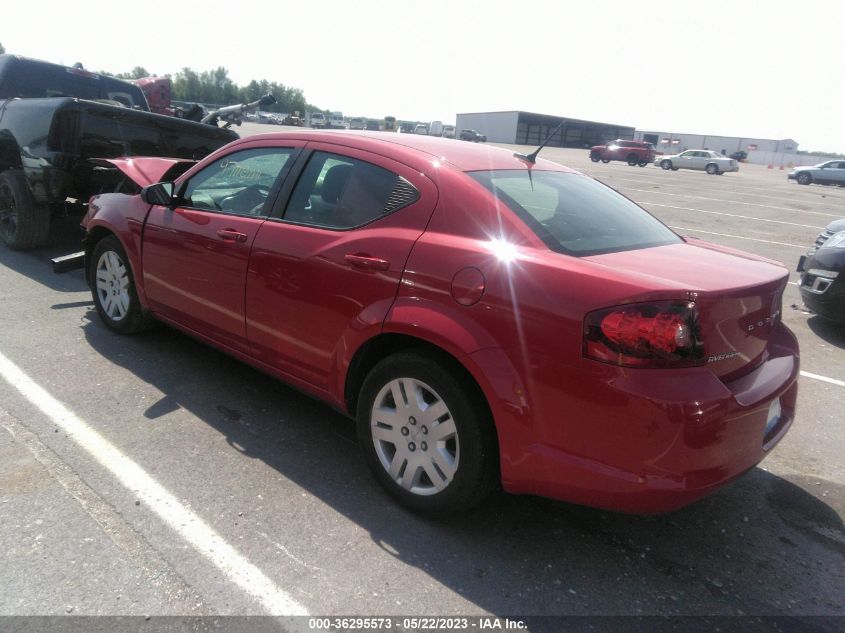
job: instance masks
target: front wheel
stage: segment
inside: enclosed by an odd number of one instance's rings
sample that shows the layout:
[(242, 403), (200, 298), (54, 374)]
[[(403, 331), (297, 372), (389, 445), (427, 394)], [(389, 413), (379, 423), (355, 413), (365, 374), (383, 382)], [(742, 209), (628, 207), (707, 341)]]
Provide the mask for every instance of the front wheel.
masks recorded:
[(114, 236), (108, 236), (99, 241), (94, 248), (89, 263), (89, 281), (96, 310), (106, 326), (115, 331), (124, 334), (131, 334), (147, 328), (151, 321), (142, 308), (136, 292), (134, 280), (128, 258), (119, 240)]
[(713, 175), (718, 174), (719, 170), (718, 165), (714, 164), (715, 163), (711, 163), (707, 165), (705, 170), (707, 174)]
[(808, 172), (803, 172), (798, 174), (796, 178), (797, 182), (802, 185), (808, 185), (812, 183), (812, 177)]
[(22, 250), (41, 246), (49, 240), (50, 214), (47, 207), (35, 203), (23, 171), (9, 170), (0, 174), (0, 236), (9, 248)]
[(605, 159), (603, 158), (602, 157), (601, 162), (606, 164), (610, 162), (610, 159)]
[(644, 167), (648, 165), (649, 163), (649, 161), (640, 161), (638, 164), (639, 167)]
[(421, 351), (399, 353), (386, 358), (376, 365), (367, 377), (360, 392), (357, 410), (358, 437), (366, 462), (383, 487), (402, 504), (413, 510), (435, 516), (453, 514), (477, 505), (492, 491), (498, 480), (498, 454), (493, 424), (486, 404), (466, 376), (436, 355)]
[(668, 170), (672, 169), (672, 164), (670, 160), (665, 160), (661, 161), (660, 165), (663, 170)]
[(598, 162), (601, 160), (599, 155), (594, 154), (590, 154), (590, 160), (593, 162)]

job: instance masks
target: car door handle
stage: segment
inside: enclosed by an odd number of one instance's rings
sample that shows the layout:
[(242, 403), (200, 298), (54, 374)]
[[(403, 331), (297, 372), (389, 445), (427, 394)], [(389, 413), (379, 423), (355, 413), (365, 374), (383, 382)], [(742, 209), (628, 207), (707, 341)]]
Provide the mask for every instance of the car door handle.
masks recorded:
[(371, 270), (380, 270), (384, 271), (389, 269), (389, 261), (383, 259), (360, 253), (353, 254), (345, 254), (345, 260), (353, 266)]
[(222, 229), (217, 231), (217, 234), (220, 239), (225, 241), (242, 242), (247, 242), (247, 236), (246, 234), (233, 229)]

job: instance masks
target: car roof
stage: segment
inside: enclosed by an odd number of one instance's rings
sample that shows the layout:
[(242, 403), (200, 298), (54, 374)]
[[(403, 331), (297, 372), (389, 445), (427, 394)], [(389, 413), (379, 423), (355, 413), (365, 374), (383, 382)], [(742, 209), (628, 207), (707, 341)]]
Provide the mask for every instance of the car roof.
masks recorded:
[[(316, 131), (312, 130), (277, 132), (244, 138), (237, 142), (242, 143), (257, 140), (272, 140), (295, 139), (317, 142), (335, 143), (383, 154), (387, 148), (392, 149), (390, 157), (400, 160), (431, 162), (432, 158), (449, 164), (462, 171), (473, 171), (507, 169), (528, 169), (531, 165), (524, 160), (514, 157), (514, 151), (491, 145), (472, 143), (438, 137), (388, 132), (337, 130)], [(576, 171), (539, 157), (533, 169), (572, 172)]]

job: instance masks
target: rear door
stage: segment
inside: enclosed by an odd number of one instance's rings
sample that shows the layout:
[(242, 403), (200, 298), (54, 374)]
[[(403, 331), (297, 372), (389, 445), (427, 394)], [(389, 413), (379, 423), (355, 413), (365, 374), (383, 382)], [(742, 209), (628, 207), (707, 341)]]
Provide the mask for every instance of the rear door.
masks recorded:
[(181, 185), (181, 204), (174, 208), (153, 205), (145, 225), (143, 248), (143, 276), (147, 297), (152, 311), (239, 352), (248, 353), (250, 347), (246, 341), (244, 310), (245, 284), (250, 251), (255, 236), (267, 217), (286, 171), (303, 143), (290, 142), (280, 146), (264, 142), (240, 147), (204, 167)]
[(356, 333), (381, 325), (394, 299), (411, 248), (426, 226), (437, 202), (437, 187), (417, 169), (368, 152), (326, 143), (310, 143), (301, 159), (301, 170), (283, 209), (279, 209), (259, 230), (254, 242), (248, 276), (246, 302), (247, 332), (255, 357), (281, 372), (304, 380), (320, 389), (327, 389), (343, 350), (355, 347)]
[(830, 168), (825, 171), (830, 172), (827, 175), (831, 182), (841, 185), (845, 185), (845, 161), (841, 161), (832, 163)]

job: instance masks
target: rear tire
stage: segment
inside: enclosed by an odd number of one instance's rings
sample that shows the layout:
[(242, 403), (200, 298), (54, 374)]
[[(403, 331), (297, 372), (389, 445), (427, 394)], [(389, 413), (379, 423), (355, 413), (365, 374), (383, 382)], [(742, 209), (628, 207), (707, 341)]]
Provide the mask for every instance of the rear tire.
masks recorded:
[(610, 162), (610, 159), (606, 159), (602, 158), (601, 161), (606, 164)]
[(662, 160), (660, 164), (660, 166), (663, 170), (667, 170), (672, 169), (672, 162), (669, 160)]
[(637, 155), (633, 154), (630, 154), (627, 158), (626, 160), (628, 165), (631, 166), (635, 166), (639, 163), (639, 159)]
[(593, 162), (599, 162), (600, 158), (600, 156), (595, 154), (590, 153), (590, 160)]
[(464, 511), (482, 502), (498, 484), (498, 453), (494, 427), (485, 402), (466, 376), (438, 355), (422, 350), (397, 353), (382, 360), (370, 372), (361, 388), (357, 411), (358, 438), (366, 462), (382, 486), (403, 505), (415, 511), (432, 516), (443, 516)]
[(802, 172), (797, 175), (796, 180), (798, 184), (805, 185), (810, 185), (813, 181), (812, 175), (806, 172)]
[(50, 211), (46, 206), (36, 205), (23, 172), (18, 170), (9, 170), (0, 174), (0, 236), (9, 248), (21, 250), (34, 248), (45, 244), (49, 239)]
[(123, 334), (132, 334), (148, 328), (153, 323), (152, 319), (143, 309), (139, 301), (129, 260), (120, 242), (114, 235), (101, 239), (94, 247), (89, 264), (89, 272), (88, 276), (95, 307), (103, 323), (113, 331)]

